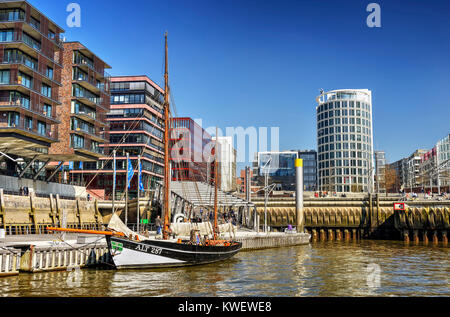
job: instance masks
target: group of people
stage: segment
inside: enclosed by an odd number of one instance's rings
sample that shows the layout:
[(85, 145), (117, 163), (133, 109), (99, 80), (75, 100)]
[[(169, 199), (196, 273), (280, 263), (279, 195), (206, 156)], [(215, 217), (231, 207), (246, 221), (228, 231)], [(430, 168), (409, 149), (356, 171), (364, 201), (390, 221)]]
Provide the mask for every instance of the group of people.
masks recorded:
[(20, 195), (23, 196), (28, 196), (29, 194), (29, 188), (27, 187), (23, 187), (21, 186), (19, 190)]

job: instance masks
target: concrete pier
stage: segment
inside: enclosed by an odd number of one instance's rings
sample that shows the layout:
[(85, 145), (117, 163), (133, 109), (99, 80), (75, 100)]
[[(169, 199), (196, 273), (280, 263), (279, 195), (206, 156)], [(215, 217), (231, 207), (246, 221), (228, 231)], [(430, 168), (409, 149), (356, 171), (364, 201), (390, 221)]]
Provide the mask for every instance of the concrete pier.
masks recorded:
[(242, 250), (245, 251), (272, 248), (285, 247), (301, 245), (305, 245), (309, 244), (311, 239), (311, 235), (306, 233), (294, 233), (290, 234), (284, 233), (265, 233), (243, 232), (238, 232), (236, 235), (235, 240), (241, 242), (243, 246)]

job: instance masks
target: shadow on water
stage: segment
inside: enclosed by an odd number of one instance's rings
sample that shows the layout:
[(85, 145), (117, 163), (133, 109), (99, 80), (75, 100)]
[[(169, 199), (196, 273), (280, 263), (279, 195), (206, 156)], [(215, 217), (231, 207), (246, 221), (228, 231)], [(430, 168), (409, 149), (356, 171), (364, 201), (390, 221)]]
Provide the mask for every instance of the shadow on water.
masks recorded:
[(407, 296), (450, 296), (448, 276), (450, 272), (448, 248), (441, 246), (406, 245), (402, 242), (384, 241), (334, 242), (318, 242), (303, 246), (245, 252), (241, 252), (228, 261), (199, 266), (167, 269), (118, 271), (85, 269), (80, 271), (27, 274), (0, 279), (1, 296), (80, 296), (119, 297), (134, 296), (223, 297), (246, 296)]

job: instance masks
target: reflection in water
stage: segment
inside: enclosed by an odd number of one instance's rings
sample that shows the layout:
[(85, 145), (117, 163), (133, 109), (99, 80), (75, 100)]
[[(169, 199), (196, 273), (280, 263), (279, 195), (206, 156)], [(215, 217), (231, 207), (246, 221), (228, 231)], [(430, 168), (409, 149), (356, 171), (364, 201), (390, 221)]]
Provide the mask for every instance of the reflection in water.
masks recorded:
[[(406, 246), (401, 242), (365, 241), (359, 243), (325, 242), (314, 243), (307, 246), (273, 249), (250, 252), (242, 252), (229, 261), (203, 266), (170, 269), (118, 271), (110, 270), (82, 270), (78, 272), (54, 272), (34, 274), (22, 274), (17, 277), (0, 278), (0, 296), (96, 296), (100, 297), (143, 296), (183, 297), (286, 296), (450, 296), (448, 277), (450, 273), (448, 247)], [(74, 280), (72, 274), (78, 274)]]

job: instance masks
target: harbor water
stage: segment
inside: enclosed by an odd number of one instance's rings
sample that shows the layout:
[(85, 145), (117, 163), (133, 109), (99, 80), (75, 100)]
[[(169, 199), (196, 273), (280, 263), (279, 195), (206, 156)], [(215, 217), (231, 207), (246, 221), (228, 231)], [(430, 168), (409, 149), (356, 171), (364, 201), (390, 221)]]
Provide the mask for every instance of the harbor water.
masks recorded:
[(441, 245), (406, 245), (402, 242), (388, 241), (359, 241), (357, 242), (318, 242), (311, 245), (245, 252), (241, 252), (231, 260), (225, 262), (195, 267), (149, 270), (139, 270), (123, 271), (86, 269), (34, 274), (24, 274), (0, 279), (0, 296), (7, 297), (61, 296), (66, 297), (74, 296), (119, 297), (137, 296), (154, 297), (233, 297), (237, 296), (262, 297), (268, 296), (278, 297), (389, 296), (450, 296), (449, 281), (450, 269), (448, 247)]

